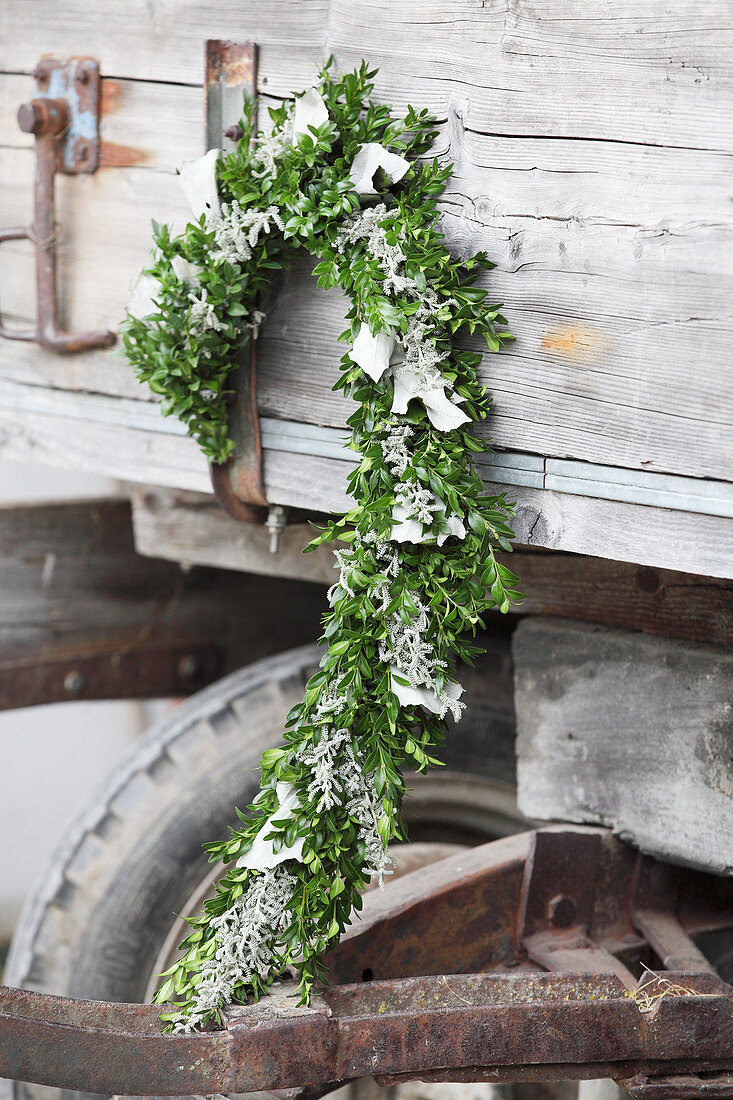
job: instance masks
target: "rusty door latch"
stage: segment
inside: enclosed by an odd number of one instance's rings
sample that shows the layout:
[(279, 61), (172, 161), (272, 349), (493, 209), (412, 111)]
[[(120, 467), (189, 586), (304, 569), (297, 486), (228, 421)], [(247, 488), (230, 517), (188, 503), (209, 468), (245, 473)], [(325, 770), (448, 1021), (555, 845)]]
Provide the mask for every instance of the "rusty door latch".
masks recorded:
[(56, 268), (55, 175), (59, 171), (72, 175), (95, 172), (99, 162), (100, 77), (98, 62), (88, 59), (72, 59), (68, 61), (45, 59), (40, 62), (35, 72), (37, 97), (19, 107), (18, 120), (20, 129), (35, 136), (34, 214), (32, 227), (0, 230), (0, 243), (11, 240), (28, 239), (36, 245), (37, 327), (30, 330), (10, 330), (0, 321), (0, 336), (10, 339), (36, 342), (53, 351), (67, 353), (111, 346), (116, 340), (115, 333), (110, 331), (68, 333), (59, 328), (57, 311)]

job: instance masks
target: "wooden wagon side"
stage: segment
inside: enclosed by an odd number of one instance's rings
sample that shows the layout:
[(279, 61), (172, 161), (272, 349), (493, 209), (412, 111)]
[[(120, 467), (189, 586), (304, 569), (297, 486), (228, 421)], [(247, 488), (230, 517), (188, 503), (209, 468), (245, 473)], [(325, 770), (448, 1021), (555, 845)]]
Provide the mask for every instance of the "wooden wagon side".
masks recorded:
[[(186, 211), (173, 168), (203, 150), (202, 54), (204, 38), (251, 39), (259, 44), (259, 91), (265, 106), (309, 83), (318, 62), (331, 52), (344, 67), (365, 56), (380, 69), (376, 92), (400, 108), (408, 101), (429, 106), (441, 122), (436, 152), (450, 156), (457, 168), (442, 205), (446, 233), (456, 251), (485, 248), (499, 266), (489, 279), (492, 295), (503, 301), (518, 339), (513, 349), (484, 359), (484, 376), (497, 402), (488, 432), (501, 451), (481, 461), (485, 476), (519, 500), (518, 539), (526, 543), (718, 576), (731, 575), (731, 477), (730, 248), (731, 220), (727, 168), (730, 145), (730, 57), (712, 11), (704, 28), (691, 1), (669, 14), (662, 3), (597, 14), (591, 6), (466, 4), (273, 4), (221, 12), (202, 4), (192, 19), (185, 6), (122, 11), (107, 3), (89, 13), (70, 3), (38, 13), (18, 1), (7, 6), (1, 126), (5, 219), (27, 223), (33, 154), (14, 120), (13, 106), (29, 97), (32, 73), (41, 54), (90, 54), (100, 61), (103, 78), (101, 169), (92, 177), (61, 180), (59, 218), (64, 245), (63, 304), (70, 328), (119, 323), (133, 277), (147, 259), (150, 217), (182, 219)], [(208, 472), (194, 445), (173, 420), (166, 420), (113, 351), (62, 361), (35, 346), (3, 343), (0, 349), (2, 453), (101, 471), (130, 481), (209, 493)], [(343, 506), (346, 464), (340, 447), (347, 406), (329, 390), (335, 378), (342, 309), (337, 297), (317, 290), (302, 267), (289, 277), (259, 341), (259, 374), (267, 491), (272, 502), (324, 511)], [(6, 243), (3, 311), (17, 321), (33, 313), (32, 272), (25, 244)]]
[[(458, 254), (484, 249), (497, 265), (487, 282), (519, 339), (511, 349), (485, 357), (481, 371), (496, 405), (485, 435), (496, 446), (477, 460), (486, 485), (517, 501), (518, 570), (528, 593), (523, 624), (494, 640), (484, 691), (501, 697), (490, 718), (511, 739), (516, 699), (521, 807), (528, 816), (604, 825), (664, 862), (636, 854), (600, 829), (549, 830), (419, 876), (391, 894), (336, 977), (348, 982), (384, 977), (373, 989), (350, 987), (281, 1026), (278, 1003), (230, 1017), (228, 1033), (184, 1047), (161, 1038), (151, 1011), (2, 994), (0, 1034), (14, 1035), (12, 1075), (23, 1076), (37, 1035), (45, 1053), (29, 1078), (69, 1086), (194, 1090), (296, 1085), (369, 1070), (384, 1034), (398, 1046), (412, 1025), (429, 1046), (447, 1035), (441, 1066), (380, 1048), (385, 1084), (407, 1073), (537, 1079), (581, 1064), (584, 1074), (624, 1076), (634, 1097), (668, 1096), (671, 1070), (685, 1071), (684, 1096), (731, 1095), (730, 990), (691, 938), (729, 934), (733, 828), (730, 748), (733, 612), (733, 394), (729, 160), (733, 144), (733, 30), (724, 0), (711, 0), (702, 26), (698, 4), (622, 1), (601, 9), (585, 0), (451, 0), (232, 4), (59, 4), (6, 0), (0, 60), (0, 176), (8, 224), (27, 224), (34, 153), (13, 119), (15, 105), (30, 98), (40, 57), (94, 56), (102, 70), (100, 170), (89, 176), (59, 179), (60, 303), (70, 330), (118, 326), (133, 279), (148, 257), (150, 218), (185, 222), (187, 211), (174, 168), (204, 149), (203, 43), (207, 38), (258, 43), (258, 92), (263, 108), (308, 85), (324, 56), (345, 68), (365, 58), (380, 69), (376, 94), (396, 107), (428, 105), (440, 122), (436, 152), (456, 163), (441, 209), (446, 235)], [(18, 639), (18, 606), (38, 617), (22, 641), (47, 661), (0, 662), (0, 692), (37, 691), (33, 700), (113, 694), (183, 693), (266, 651), (256, 621), (283, 605), (279, 637), (311, 638), (320, 606), (319, 589), (224, 571), (329, 583), (333, 571), (328, 547), (302, 560), (306, 514), (342, 509), (353, 456), (343, 448), (348, 402), (334, 393), (344, 301), (316, 288), (305, 262), (284, 276), (258, 342), (258, 402), (267, 500), (297, 514), (273, 556), (265, 528), (234, 522), (214, 501), (207, 465), (179, 423), (166, 417), (114, 350), (62, 359), (32, 343), (0, 342), (0, 455), (104, 473), (130, 483), (135, 555), (126, 504), (68, 508), (54, 515), (59, 549), (29, 560), (17, 547), (32, 532), (35, 547), (50, 537), (48, 511), (0, 516), (0, 545), (9, 548), (0, 582), (20, 594), (4, 619), (11, 642)], [(213, 758), (252, 703), (225, 680), (216, 709), (192, 703), (189, 724), (113, 795), (121, 803)], [(67, 904), (120, 820), (112, 810), (84, 831), (81, 874), (39, 901), (22, 979), (46, 989), (41, 943), (72, 923)], [(449, 970), (460, 940), (444, 940), (441, 919), (468, 882), (480, 920), (493, 913), (491, 958), (461, 956), (464, 971), (496, 965), (510, 974), (462, 976), (446, 994), (423, 970)], [(9, 241), (0, 253), (2, 318), (20, 326), (33, 320), (33, 267), (27, 244)], [(628, 968), (648, 959), (684, 978), (680, 1001), (640, 1026)], [(428, 920), (443, 957), (409, 971), (413, 929)], [(50, 556), (78, 622), (58, 624), (59, 593), (36, 592)], [(299, 690), (312, 653), (283, 656), (276, 689)], [(75, 1064), (59, 1068), (54, 1043), (80, 1025)], [(502, 1060), (486, 1061), (484, 1031), (506, 1020)], [(529, 1033), (545, 1027), (536, 1066), (519, 1066)], [(247, 1041), (263, 1026), (262, 1071), (246, 1066)], [(431, 997), (456, 1031), (434, 1028), (420, 1004)], [(115, 1059), (107, 1076), (93, 1068), (101, 1033)], [(115, 616), (131, 589), (112, 575), (129, 569), (139, 605)], [(482, 764), (512, 771), (512, 747), (501, 761), (483, 746)], [(254, 673), (262, 709), (272, 706), (272, 683)], [(110, 958), (128, 975), (131, 954), (114, 941)], [(149, 1075), (142, 1048), (160, 1053), (162, 1070)], [(180, 1048), (200, 1070), (177, 1078)], [(159, 560), (145, 566), (138, 554), (184, 564), (185, 579)], [(112, 649), (96, 651), (111, 625), (122, 632)], [(362, 963), (374, 929), (376, 971)], [(156, 882), (177, 877), (159, 861), (151, 872)], [(274, 1076), (271, 1061), (283, 1038), (290, 1043)], [(496, 903), (496, 884), (507, 880), (510, 900)], [(520, 1011), (505, 1014), (503, 997), (520, 1001)], [(528, 1030), (515, 1042), (507, 1038), (515, 1022)], [(469, 753), (481, 740), (479, 728), (462, 746)], [(561, 976), (525, 976), (536, 966)], [(516, 692), (509, 686), (512, 644)]]

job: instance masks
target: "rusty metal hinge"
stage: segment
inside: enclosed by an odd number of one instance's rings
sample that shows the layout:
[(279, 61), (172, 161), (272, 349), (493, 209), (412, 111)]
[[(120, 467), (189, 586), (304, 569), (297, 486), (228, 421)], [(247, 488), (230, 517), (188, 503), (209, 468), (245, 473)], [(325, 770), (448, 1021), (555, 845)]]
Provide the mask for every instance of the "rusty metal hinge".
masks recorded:
[(18, 120), (21, 130), (35, 136), (34, 218), (32, 227), (0, 230), (0, 243), (11, 240), (28, 239), (34, 243), (36, 252), (37, 326), (31, 330), (15, 330), (6, 328), (0, 319), (0, 336), (10, 339), (36, 342), (53, 351), (65, 353), (112, 346), (117, 336), (110, 330), (71, 334), (61, 330), (58, 323), (56, 285), (56, 269), (55, 174), (59, 171), (69, 174), (93, 173), (99, 165), (100, 74), (98, 62), (84, 58), (76, 58), (66, 61), (43, 59), (35, 70), (36, 98), (18, 108)]

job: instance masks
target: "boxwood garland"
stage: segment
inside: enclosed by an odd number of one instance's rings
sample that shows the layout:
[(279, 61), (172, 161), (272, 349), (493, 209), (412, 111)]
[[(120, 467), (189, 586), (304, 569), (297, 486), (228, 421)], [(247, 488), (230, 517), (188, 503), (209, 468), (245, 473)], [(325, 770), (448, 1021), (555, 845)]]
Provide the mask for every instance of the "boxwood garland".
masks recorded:
[(482, 357), (460, 345), (458, 339), (478, 332), (492, 351), (510, 337), (499, 305), (489, 305), (475, 277), (492, 266), (482, 252), (465, 261), (452, 258), (439, 228), (436, 203), (453, 167), (424, 157), (437, 133), (427, 112), (409, 109), (402, 119), (370, 99), (374, 74), (363, 62), (358, 70), (336, 78), (327, 64), (316, 87), (271, 112), (272, 133), (255, 135), (252, 104), (245, 105), (244, 135), (234, 152), (217, 160), (216, 152), (184, 168), (181, 178), (197, 216), (178, 237), (155, 225), (156, 256), (134, 295), (124, 334), (125, 349), (139, 376), (163, 399), (164, 411), (180, 416), (209, 458), (220, 463), (233, 452), (226, 425), (229, 376), (236, 351), (264, 319), (257, 309), (258, 295), (300, 247), (319, 259), (314, 271), (320, 287), (339, 287), (352, 300), (338, 386), (355, 400), (349, 445), (361, 458), (348, 483), (356, 505), (321, 531), (309, 548), (337, 539), (340, 577), (329, 593), (320, 669), (288, 717), (283, 746), (263, 753), (260, 792), (228, 839), (207, 845), (211, 860), (227, 864), (214, 898), (206, 902), (154, 999), (171, 1004), (162, 1017), (179, 1031), (213, 1022), (224, 1003), (258, 998), (289, 966), (298, 970), (303, 1002), (323, 973), (322, 960), (361, 905), (360, 892), (371, 876), (389, 873), (388, 843), (404, 836), (400, 818), (406, 765), (422, 770), (438, 762), (432, 754), (444, 738), (449, 712), (457, 720), (463, 706), (452, 669), (456, 659), (470, 664), (479, 651), (469, 640), (493, 606), (505, 613), (515, 598), (517, 578), (494, 554), (510, 550), (512, 506), (502, 496), (487, 496), (470, 456), (486, 449), (467, 426), (486, 417), (490, 403), (475, 373)]

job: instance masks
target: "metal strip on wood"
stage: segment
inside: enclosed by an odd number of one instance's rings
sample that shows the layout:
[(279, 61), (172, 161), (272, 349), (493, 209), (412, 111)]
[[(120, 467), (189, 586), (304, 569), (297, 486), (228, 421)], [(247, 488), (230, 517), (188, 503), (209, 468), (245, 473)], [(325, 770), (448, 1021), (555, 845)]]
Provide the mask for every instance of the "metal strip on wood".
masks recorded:
[[(264, 486), (261, 430), (257, 405), (257, 337), (252, 335), (240, 349), (233, 371), (233, 382), (237, 395), (229, 411), (229, 429), (236, 446), (233, 456), (225, 463), (211, 465), (211, 482), (218, 501), (233, 518), (245, 522), (263, 523), (266, 517), (262, 510), (268, 504)], [(222, 149), (226, 152), (233, 151), (242, 132), (238, 125), (243, 113), (245, 95), (254, 98), (256, 91), (256, 47), (253, 42), (239, 43), (223, 40), (208, 40), (206, 44), (205, 64), (206, 112), (206, 149)]]

